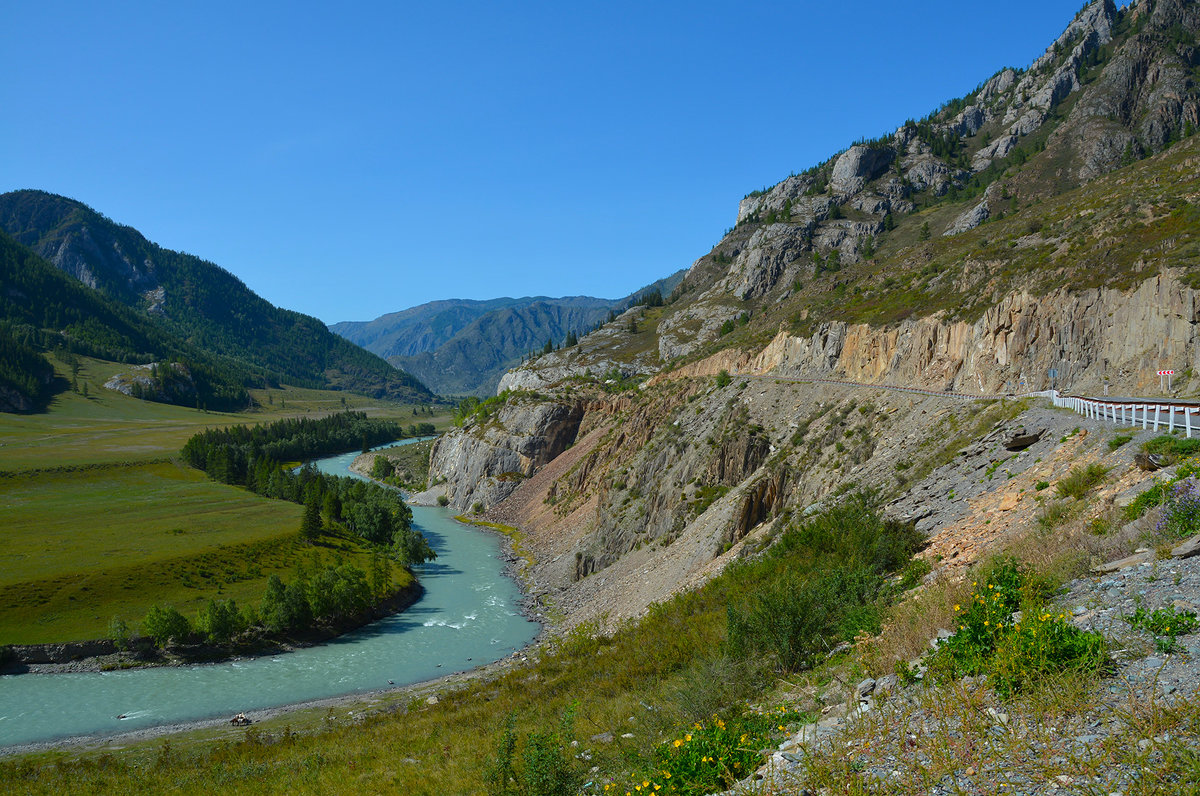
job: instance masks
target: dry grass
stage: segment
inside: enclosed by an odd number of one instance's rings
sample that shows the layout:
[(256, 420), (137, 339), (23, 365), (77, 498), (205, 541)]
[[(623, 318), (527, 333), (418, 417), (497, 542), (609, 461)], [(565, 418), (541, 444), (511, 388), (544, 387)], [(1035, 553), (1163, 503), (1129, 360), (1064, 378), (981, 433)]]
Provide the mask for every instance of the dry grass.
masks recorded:
[(1200, 786), (1200, 746), (1196, 734), (1200, 724), (1200, 699), (1163, 700), (1156, 684), (1102, 681), (1077, 673), (1055, 677), (1013, 701), (1000, 703), (984, 685), (968, 680), (901, 691), (877, 701), (874, 709), (848, 719), (834, 741), (822, 740), (805, 755), (798, 776), (775, 771), (757, 792), (763, 796), (794, 794), (803, 786), (818, 792), (854, 794), (926, 794), (937, 788), (950, 793), (1041, 792), (1048, 782), (1074, 793), (1108, 793), (1117, 790), (1126, 794), (1197, 793)]

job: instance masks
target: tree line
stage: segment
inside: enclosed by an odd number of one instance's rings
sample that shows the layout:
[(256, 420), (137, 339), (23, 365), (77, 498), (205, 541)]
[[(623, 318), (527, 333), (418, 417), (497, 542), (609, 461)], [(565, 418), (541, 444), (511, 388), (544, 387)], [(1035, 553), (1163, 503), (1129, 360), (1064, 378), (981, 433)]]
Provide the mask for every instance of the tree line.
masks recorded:
[[(258, 605), (241, 608), (232, 600), (211, 599), (199, 609), (195, 619), (190, 619), (172, 605), (154, 604), (147, 612), (140, 624), (142, 633), (161, 648), (173, 643), (205, 642), (219, 646), (267, 635), (278, 636), (307, 630), (318, 624), (335, 624), (363, 615), (373, 604), (393, 596), (392, 562), (383, 554), (372, 555), (369, 573), (354, 564), (340, 562), (326, 563), (317, 558), (307, 566), (300, 563), (293, 580), (286, 582), (276, 574), (271, 575)], [(120, 647), (127, 647), (132, 631), (124, 621), (115, 618), (110, 624), (109, 634)]]
[(190, 438), (181, 452), (185, 461), (218, 481), (245, 487), (263, 496), (304, 504), (305, 515), (300, 534), (313, 541), (327, 528), (341, 528), (388, 553), (403, 565), (419, 564), (437, 557), (422, 535), (411, 528), (411, 511), (398, 492), (359, 479), (326, 475), (310, 465), (292, 471), (281, 464), (382, 444), (405, 436), (405, 429), (396, 422), (368, 419), (365, 413), (349, 411), (317, 419), (304, 418), (286, 419), (255, 427), (239, 426), (204, 431)]

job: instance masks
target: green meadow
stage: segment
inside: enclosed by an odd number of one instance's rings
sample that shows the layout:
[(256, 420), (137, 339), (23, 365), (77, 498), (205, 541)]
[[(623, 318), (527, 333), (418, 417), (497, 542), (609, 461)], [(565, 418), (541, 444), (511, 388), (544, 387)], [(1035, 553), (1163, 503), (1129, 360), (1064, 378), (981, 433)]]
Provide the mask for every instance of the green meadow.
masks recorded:
[[(446, 417), (415, 416), (413, 406), (389, 405), (341, 392), (285, 388), (252, 392), (259, 407), (240, 414), (223, 414), (143, 401), (101, 388), (104, 381), (123, 366), (83, 357), (77, 378), (81, 389), (58, 394), (45, 414), (0, 416), (0, 645), (42, 643), (104, 638), (114, 616), (135, 625), (153, 603), (165, 601), (191, 616), (211, 598), (234, 599), (241, 605), (256, 605), (272, 573), (288, 578), (297, 565), (318, 556), (329, 562), (338, 557), (368, 569), (370, 554), (354, 540), (327, 536), (317, 547), (300, 542), (302, 506), (259, 497), (243, 489), (214, 482), (176, 459), (185, 440), (204, 428), (270, 421), (286, 416), (357, 409), (405, 422), (447, 423)], [(54, 362), (62, 375), (71, 376), (62, 363)]]

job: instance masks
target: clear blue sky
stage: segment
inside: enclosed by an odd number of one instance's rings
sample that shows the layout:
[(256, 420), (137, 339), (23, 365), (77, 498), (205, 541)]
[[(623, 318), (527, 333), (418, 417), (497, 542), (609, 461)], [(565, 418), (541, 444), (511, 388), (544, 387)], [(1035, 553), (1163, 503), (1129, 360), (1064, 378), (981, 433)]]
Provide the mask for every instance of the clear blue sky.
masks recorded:
[(227, 268), (268, 300), (328, 321), (363, 320), (438, 298), (541, 294), (620, 296), (689, 264), (709, 249), (733, 223), (739, 198), (828, 157), (861, 136), (876, 136), (969, 91), (1004, 65), (1027, 66), (1062, 30), (1081, 6), (1080, 0), (1013, 0), (1007, 3), (921, 2), (562, 2), (558, 3), (56, 2), (9, 3), (0, 35), (0, 189), (37, 188), (72, 196), (167, 247), (197, 254)]

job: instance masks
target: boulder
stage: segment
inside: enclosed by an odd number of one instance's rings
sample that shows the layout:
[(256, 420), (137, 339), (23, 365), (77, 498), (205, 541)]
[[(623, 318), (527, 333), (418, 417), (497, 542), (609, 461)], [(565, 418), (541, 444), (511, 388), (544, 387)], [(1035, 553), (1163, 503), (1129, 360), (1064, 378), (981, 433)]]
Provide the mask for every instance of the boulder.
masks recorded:
[(1004, 442), (1005, 449), (1011, 451), (1021, 451), (1039, 441), (1047, 429), (1043, 428), (1029, 434), (1023, 430), (1016, 432)]

